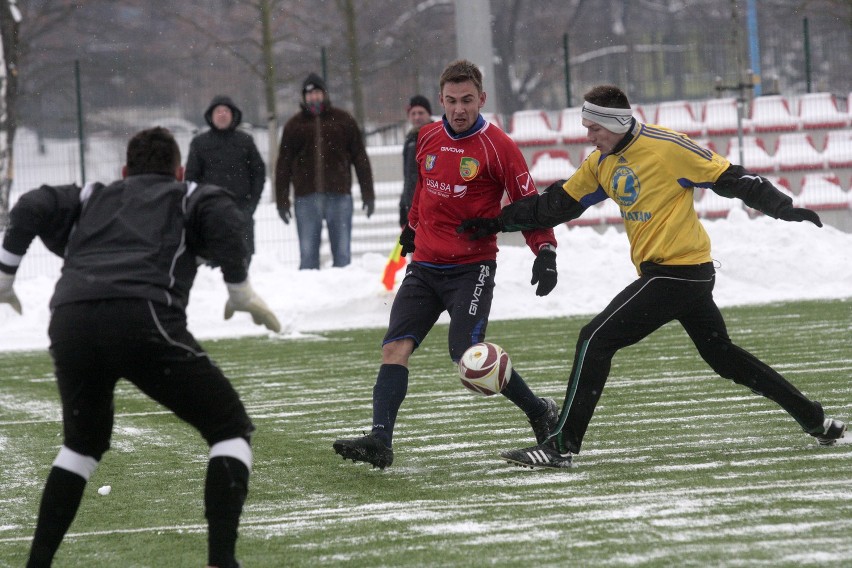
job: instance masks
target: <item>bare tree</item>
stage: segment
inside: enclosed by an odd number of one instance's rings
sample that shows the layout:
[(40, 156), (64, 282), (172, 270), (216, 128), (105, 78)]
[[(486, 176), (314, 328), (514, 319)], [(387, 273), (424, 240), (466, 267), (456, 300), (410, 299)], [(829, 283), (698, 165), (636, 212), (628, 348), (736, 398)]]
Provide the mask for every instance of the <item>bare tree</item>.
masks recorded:
[(15, 109), (17, 94), (18, 57), (20, 14), (14, 0), (0, 0), (0, 70), (0, 228), (6, 228), (9, 219), (10, 195), (14, 175), (13, 162), (13, 144), (16, 130)]

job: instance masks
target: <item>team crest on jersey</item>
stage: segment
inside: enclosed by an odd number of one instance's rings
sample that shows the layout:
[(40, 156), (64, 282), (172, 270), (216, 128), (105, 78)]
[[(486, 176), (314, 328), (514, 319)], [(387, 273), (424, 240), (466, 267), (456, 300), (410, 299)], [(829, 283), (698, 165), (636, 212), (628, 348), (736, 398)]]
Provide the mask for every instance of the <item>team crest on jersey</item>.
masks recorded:
[(434, 167), (436, 162), (437, 156), (432, 154), (427, 154), (425, 161), (425, 167), (426, 171), (431, 171)]
[(617, 168), (612, 178), (611, 189), (615, 200), (622, 206), (631, 206), (637, 199), (639, 194), (640, 188), (639, 180), (632, 169), (626, 166), (622, 166)]
[(463, 157), (460, 162), (460, 166), (459, 171), (461, 176), (464, 181), (472, 181), (478, 174), (480, 165), (478, 160), (468, 157)]

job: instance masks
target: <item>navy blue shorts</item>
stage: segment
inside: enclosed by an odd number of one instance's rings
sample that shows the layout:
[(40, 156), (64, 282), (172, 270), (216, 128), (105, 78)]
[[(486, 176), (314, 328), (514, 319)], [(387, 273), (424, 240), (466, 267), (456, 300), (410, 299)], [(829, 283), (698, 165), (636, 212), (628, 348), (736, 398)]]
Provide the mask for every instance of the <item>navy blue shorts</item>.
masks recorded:
[(392, 305), (387, 333), (382, 344), (407, 338), (414, 339), (415, 348), (419, 346), (444, 311), (449, 312), (450, 322), (448, 337), (449, 353), (452, 360), (456, 363), (468, 347), (484, 340), (492, 302), (496, 267), (496, 261), (486, 261), (481, 263), (460, 265), (446, 268), (437, 268), (419, 263), (410, 264)]

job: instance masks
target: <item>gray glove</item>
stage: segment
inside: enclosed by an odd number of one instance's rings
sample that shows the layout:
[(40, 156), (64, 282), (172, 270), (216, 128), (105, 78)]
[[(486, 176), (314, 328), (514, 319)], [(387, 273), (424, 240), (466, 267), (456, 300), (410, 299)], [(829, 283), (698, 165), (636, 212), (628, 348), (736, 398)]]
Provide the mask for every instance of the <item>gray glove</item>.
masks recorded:
[(375, 211), (375, 200), (365, 200), (363, 203), (362, 208), (366, 213), (366, 217), (369, 219)]
[(234, 284), (230, 283), (226, 283), (229, 295), (228, 299), (225, 306), (224, 317), (227, 320), (231, 318), (235, 311), (242, 311), (250, 313), (255, 324), (264, 326), (270, 330), (277, 333), (280, 332), (281, 327), (279, 321), (260, 296), (255, 293), (247, 279), (245, 282)]
[(15, 274), (8, 274), (0, 271), (0, 304), (5, 303), (9, 304), (18, 314), (22, 314), (22, 308), (19, 300), (13, 288), (13, 283), (15, 278)]

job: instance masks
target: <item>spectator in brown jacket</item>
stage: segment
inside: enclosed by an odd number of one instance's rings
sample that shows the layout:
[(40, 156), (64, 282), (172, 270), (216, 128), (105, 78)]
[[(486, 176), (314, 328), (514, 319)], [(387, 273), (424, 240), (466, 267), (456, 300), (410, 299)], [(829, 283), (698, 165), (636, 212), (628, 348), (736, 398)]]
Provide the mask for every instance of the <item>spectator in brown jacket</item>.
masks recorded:
[(295, 213), (300, 251), (300, 269), (320, 269), (319, 252), (323, 220), (326, 224), (334, 267), (347, 266), (351, 260), (350, 249), (353, 209), (351, 168), (353, 164), (357, 175), (364, 209), (368, 218), (372, 215), (375, 205), (372, 172), (359, 126), (348, 112), (331, 105), (325, 82), (317, 75), (311, 72), (303, 83), (301, 110), (284, 125), (276, 168), (276, 198), (279, 215), (285, 223), (289, 223), (291, 216), (290, 183), (294, 187)]

